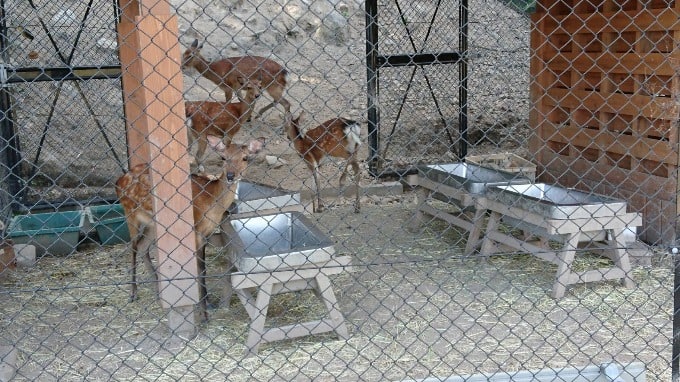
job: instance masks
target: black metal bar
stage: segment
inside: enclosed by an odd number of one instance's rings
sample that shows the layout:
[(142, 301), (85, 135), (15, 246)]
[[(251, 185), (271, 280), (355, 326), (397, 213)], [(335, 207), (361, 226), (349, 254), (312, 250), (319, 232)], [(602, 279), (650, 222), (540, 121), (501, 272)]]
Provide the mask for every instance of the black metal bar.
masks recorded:
[[(433, 89), (427, 73), (422, 66), (426, 65), (455, 63), (460, 61), (460, 55), (456, 52), (442, 52), (434, 54), (426, 54), (422, 53), (422, 48), (418, 49), (413, 38), (413, 35), (405, 18), (404, 13), (398, 0), (394, 0), (402, 23), (405, 29), (412, 49), (417, 52), (413, 54), (395, 55), (386, 56), (378, 55), (379, 67), (413, 66), (414, 68), (412, 72), (405, 91), (395, 119), (383, 150), (383, 157), (386, 157), (391, 141), (402, 112), (416, 72), (416, 67), (420, 66), (427, 86), (434, 103), (439, 116), (444, 126), (451, 145), (454, 145), (454, 140), (449, 130), (444, 116), (435, 93)], [(435, 11), (432, 16), (425, 36), (422, 43), (424, 47), (430, 35), (442, 1), (438, 0), (436, 6)]]
[[(414, 67), (408, 82), (407, 87), (402, 97), (402, 101), (398, 109), (397, 114), (383, 151), (383, 157), (386, 157), (394, 132), (401, 116), (402, 111), (412, 84), (417, 68), (415, 65), (409, 65)], [(435, 104), (435, 107), (446, 130), (450, 142), (453, 146), (454, 141), (446, 123), (446, 120), (440, 108), (438, 100), (430, 82), (429, 77), (423, 68), (421, 68), (425, 80), (431, 96)], [(413, 39), (412, 34), (405, 19), (404, 14), (398, 1), (394, 1), (399, 13), (401, 21), (405, 28), (411, 45), (414, 51), (418, 51), (418, 53), (410, 56), (425, 56), (422, 54), (422, 49), (418, 50)], [(441, 4), (441, 0), (438, 0), (436, 7), (429, 24), (427, 32), (423, 40), (423, 47), (429, 38), (435, 20)], [(448, 53), (442, 51), (441, 55), (447, 55)]]
[[(405, 18), (399, 2), (395, 0), (396, 5), (400, 16), (400, 19), (406, 30), (412, 49), (418, 53), (411, 55), (406, 55), (422, 61), (428, 64), (434, 64), (438, 62), (429, 61), (425, 62), (431, 58), (428, 54), (422, 54), (422, 48), (418, 50), (413, 39), (411, 31)], [(443, 114), (436, 95), (433, 89), (427, 73), (421, 65), (417, 65), (421, 67), (422, 73), (438, 114), (444, 126), (451, 145), (455, 144), (453, 138), (448, 128), (445, 118)], [(388, 150), (388, 147), (400, 118), (402, 110), (412, 83), (416, 70), (414, 67), (405, 92), (396, 117), (391, 130), (388, 141), (383, 151), (385, 157)], [(422, 43), (424, 47), (432, 31), (432, 26), (436, 19), (442, 0), (438, 0), (436, 6), (435, 11), (432, 16), (425, 36)], [(442, 52), (431, 56), (435, 57), (439, 55), (443, 57), (449, 55), (449, 52)], [(401, 59), (402, 56), (392, 56)], [(409, 66), (416, 66), (416, 64), (409, 64)]]
[(33, 0), (28, 0), (31, 6), (38, 16), (38, 20), (42, 28), (45, 32), (52, 45), (60, 59), (66, 65), (66, 59), (60, 49), (54, 38), (50, 32), (50, 30), (46, 23), (44, 22), (43, 18), (39, 16), (39, 12)]
[[(107, 79), (119, 80), (123, 77), (120, 65), (88, 66), (69, 67), (74, 55), (92, 9), (93, 0), (89, 0), (85, 14), (81, 20), (78, 33), (67, 57), (61, 51), (46, 24), (39, 18), (40, 23), (57, 53), (64, 65), (63, 67), (24, 67), (18, 68), (4, 67), (2, 77), (3, 83), (0, 89), (0, 152), (2, 156), (3, 164), (7, 166), (6, 172), (10, 173), (5, 180), (5, 190), (12, 199), (13, 210), (25, 197), (25, 178), (31, 177), (25, 173), (27, 169), (21, 166), (21, 149), (19, 139), (14, 127), (15, 118), (11, 103), (11, 94), (9, 84), (24, 84), (43, 81), (59, 82), (57, 91), (59, 95), (62, 81), (74, 80)], [(5, 62), (10, 63), (12, 58), (8, 56), (8, 37), (5, 13), (6, 9), (6, 0), (0, 0), (0, 11), (2, 15), (0, 22), (0, 47)], [(100, 122), (97, 118), (88, 99), (77, 81), (76, 86), (105, 140), (113, 152), (114, 158), (122, 169), (123, 165)], [(44, 127), (42, 142), (50, 124), (54, 110), (50, 110), (50, 116)], [(120, 17), (117, 0), (112, 0), (116, 19)], [(37, 7), (33, 1), (29, 0), (30, 5), (37, 11)], [(41, 154), (37, 153), (36, 162)], [(41, 142), (37, 151), (43, 146)], [(57, 94), (54, 101), (59, 97)]]
[[(11, 96), (5, 83), (1, 83), (0, 88), (0, 150), (3, 163), (6, 167), (4, 171), (7, 177), (4, 181), (7, 187), (6, 191), (12, 199), (8, 204), (12, 203), (17, 199), (22, 198), (25, 191), (22, 180), (21, 168), (20, 164), (22, 160), (21, 155), (20, 142), (16, 133), (14, 125), (15, 115), (12, 107)], [(6, 0), (0, 0), (0, 51), (2, 51), (3, 61), (10, 62), (10, 58), (8, 52), (8, 36), (5, 11), (6, 7)], [(11, 214), (11, 208), (4, 208), (9, 206), (7, 206), (3, 206), (2, 213), (4, 219)]]
[[(39, 19), (42, 26), (49, 38), (56, 52), (62, 61), (69, 69), (76, 49), (79, 44), (86, 22), (92, 8), (92, 4), (94, 0), (90, 0), (87, 5), (86, 11), (81, 21), (79, 29), (67, 58), (65, 58), (51, 34), (49, 29), (40, 16)], [(47, 132), (52, 120), (61, 91), (63, 82), (59, 81), (57, 92), (51, 106), (50, 111), (41, 136), (34, 163), (38, 163)], [(92, 108), (79, 85), (77, 85), (79, 92), (100, 130), (104, 135), (104, 139), (111, 148), (112, 152), (120, 167), (124, 168), (110, 142), (101, 125), (94, 115)], [(32, 0), (28, 1), (37, 13), (37, 9)], [(35, 167), (33, 167), (29, 177), (33, 176), (35, 172)]]
[[(93, 108), (89, 100), (85, 95), (79, 82), (75, 82), (76, 87), (93, 119), (104, 139), (110, 148), (114, 158), (118, 164), (121, 170), (125, 171), (125, 168), (117, 154), (105, 130), (97, 118)], [(76, 47), (85, 28), (86, 21), (89, 16), (92, 6), (94, 0), (90, 0), (87, 6), (87, 8), (80, 25), (75, 41), (75, 43), (68, 58), (68, 65), (72, 62)]]
[(460, 62), (463, 58), (463, 55), (459, 52), (442, 52), (440, 53), (420, 53), (396, 55), (390, 55), (386, 56), (380, 55), (378, 57), (378, 65), (380, 68), (419, 65), (455, 64)]
[[(417, 68), (414, 66), (407, 84), (407, 87), (403, 93), (401, 101), (399, 105), (398, 110), (390, 131), (385, 141), (385, 145), (382, 151), (382, 157), (386, 158), (393, 137), (400, 119), (405, 104), (413, 82)], [(399, 0), (394, 0), (399, 14), (401, 22), (405, 29), (411, 46), (413, 51), (417, 51), (416, 45), (413, 39), (413, 37), (400, 5)], [(389, 61), (390, 57), (399, 57), (400, 61), (405, 55), (396, 55), (394, 56), (378, 56), (378, 62), (379, 66), (385, 65), (386, 61)], [(404, 64), (406, 65), (413, 66), (409, 63)], [(384, 176), (384, 171), (381, 175)]]
[(467, 156), (468, 146), (467, 144), (468, 140), (468, 63), (467, 59), (468, 55), (468, 18), (469, 14), (468, 10), (468, 0), (460, 0), (459, 9), (459, 49), (462, 55), (461, 61), (459, 65), (459, 103), (460, 107), (459, 116), (459, 129), (460, 133), (459, 148), (459, 156), (462, 160)]
[(401, 180), (405, 178), (409, 175), (413, 175), (418, 174), (419, 170), (418, 171), (418, 166), (414, 165), (403, 167), (391, 167), (388, 169), (382, 169), (379, 175), (382, 178), (393, 178)]
[(93, 120), (97, 126), (105, 141), (111, 150), (113, 156), (120, 168), (124, 173), (125, 167), (123, 163), (116, 152), (111, 141), (110, 140), (106, 131), (96, 116), (96, 114), (92, 105), (89, 100), (85, 95), (79, 82), (75, 81), (75, 85), (85, 104)]
[(15, 117), (12, 107), (11, 96), (7, 88), (3, 85), (0, 91), (0, 150), (6, 168), (3, 170), (6, 172), (7, 192), (11, 195), (13, 199), (21, 198), (22, 194), (25, 190), (23, 185), (22, 176), (22, 169), (20, 165), (22, 159), (19, 139), (15, 131), (14, 123)]
[(122, 19), (122, 10), (120, 9), (120, 5), (119, 0), (111, 0), (114, 12), (114, 18), (116, 22), (116, 23), (120, 23)]
[(7, 83), (23, 83), (28, 82), (51, 81), (76, 80), (103, 79), (119, 79), (122, 74), (120, 66), (82, 66), (78, 67), (53, 67), (43, 68), (37, 67), (7, 68)]
[[(75, 82), (76, 87), (93, 119), (104, 139), (111, 149), (111, 151), (120, 168), (124, 171), (124, 167), (113, 147), (103, 127), (97, 118), (93, 108), (89, 100), (85, 95), (79, 82)], [(75, 40), (75, 42), (67, 60), (68, 66), (72, 62), (75, 51), (86, 25), (86, 21), (89, 16), (92, 6), (94, 0), (90, 0), (88, 4)]]
[(453, 146), (455, 143), (454, 139), (449, 130), (446, 122), (446, 118), (444, 116), (438, 101), (431, 84), (428, 76), (426, 74), (424, 77), (432, 98), (441, 121), (445, 128), (450, 144)]
[(50, 126), (56, 110), (56, 106), (62, 91), (63, 86), (63, 82), (58, 82), (56, 91), (48, 114), (46, 123), (44, 125), (39, 142), (37, 148), (35, 158), (32, 163), (35, 165), (31, 166), (30, 172), (27, 177), (30, 180), (35, 174), (37, 170), (36, 164), (37, 164), (40, 158), (45, 140), (46, 139), (48, 130)]
[[(52, 118), (53, 118), (57, 103), (61, 93), (63, 82), (58, 82), (56, 93), (51, 105), (49, 113), (41, 135), (33, 163), (37, 164), (39, 160), (49, 127), (50, 127)], [(49, 40), (63, 64), (69, 67), (69, 63), (56, 42), (43, 18), (38, 15), (38, 19)], [(36, 167), (32, 165), (30, 173), (28, 176), (29, 179), (33, 177), (36, 171)], [(38, 9), (33, 0), (29, 0), (29, 3), (34, 10), (39, 14)], [(73, 45), (72, 52), (74, 51), (78, 41), (75, 41)]]
[[(447, 134), (451, 146), (455, 145), (454, 139), (451, 133), (446, 119), (443, 114), (436, 95), (433, 89), (428, 76), (424, 68), (421, 67), (424, 77), (432, 98), (435, 104), (436, 109)], [(432, 31), (432, 27), (434, 24), (441, 5), (441, 0), (438, 0), (437, 4), (426, 33), (423, 44), (424, 46), (428, 39)]]
[(418, 67), (413, 67), (410, 77), (408, 81), (407, 86), (402, 97), (401, 103), (399, 105), (396, 116), (391, 129), (385, 141), (385, 145), (382, 151), (383, 153), (383, 157), (387, 157), (388, 150), (395, 132), (403, 110), (403, 108), (406, 102), (406, 99), (411, 89), (412, 84)]
[[(423, 40), (423, 46), (425, 46), (426, 42), (427, 42), (432, 31), (433, 26), (440, 8), (441, 2), (441, 0), (437, 0), (437, 2), (434, 13), (433, 14), (429, 24), (427, 30), (426, 34)], [(419, 53), (423, 53), (423, 49), (419, 49)], [(442, 53), (446, 53), (444, 52), (439, 52)]]
[(82, 19), (75, 38), (74, 43), (68, 57), (66, 61), (67, 65), (71, 66), (70, 65), (72, 61), (77, 47), (86, 24), (86, 21), (89, 16), (92, 6), (94, 0), (90, 0), (87, 5), (85, 13)]
[(366, 22), (366, 56), (367, 78), (367, 96), (368, 140), (369, 144), (368, 167), (369, 173), (373, 176), (378, 176), (378, 169), (380, 165), (378, 153), (379, 147), (379, 121), (380, 117), (377, 103), (379, 78), (378, 67), (378, 27), (377, 0), (366, 0), (365, 4)]
[[(118, 0), (112, 0), (115, 14), (115, 19), (118, 24), (122, 22), (122, 11), (120, 7), (120, 4)], [(126, 147), (130, 147), (128, 133), (124, 134)], [(123, 120), (128, 121), (125, 107), (123, 107)], [(120, 88), (123, 89), (122, 75), (120, 75), (118, 80), (120, 84)], [(129, 167), (129, 156), (126, 151), (127, 159), (127, 163)], [(119, 55), (119, 63), (121, 61)], [(126, 131), (127, 129), (127, 122), (126, 122)], [(118, 52), (120, 55), (120, 50)], [(118, 28), (118, 25), (115, 26)]]
[[(378, 110), (371, 110), (372, 98), (377, 96), (379, 69), (392, 67), (409, 66), (420, 67), (440, 118), (445, 128), (451, 147), (455, 147), (455, 140), (450, 130), (428, 76), (423, 66), (427, 65), (450, 64), (464, 65), (461, 69), (463, 73), (461, 85), (465, 86), (464, 91), (458, 90), (461, 96), (461, 111), (459, 117), (463, 115), (464, 134), (467, 135), (467, 64), (465, 57), (467, 50), (467, 2), (461, 3), (459, 13), (464, 20), (460, 21), (461, 29), (458, 40), (464, 40), (461, 45), (462, 51), (430, 53), (423, 53), (422, 49), (417, 48), (410, 29), (398, 0), (394, 0), (414, 54), (378, 55), (377, 5), (374, 1), (366, 4), (367, 30), (367, 68), (369, 80), (368, 86), (369, 92), (369, 143), (373, 143), (370, 148), (379, 151), (379, 137), (375, 135), (375, 141), (371, 142), (371, 133), (375, 132), (378, 134), (380, 128), (377, 117)], [(415, 74), (415, 68), (412, 73), (395, 121), (382, 154), (384, 158), (387, 154), (387, 150), (401, 114), (403, 106)], [(442, 0), (438, 0), (422, 45), (425, 46), (430, 35)], [(369, 164), (369, 172), (374, 175), (379, 172)], [(463, 154), (467, 153), (466, 145), (462, 150)], [(376, 83), (371, 85), (371, 79), (375, 79)], [(375, 89), (374, 93), (370, 92)]]
[[(449, 130), (447, 122), (444, 116), (438, 100), (428, 76), (424, 68), (421, 66), (421, 70), (422, 70), (425, 81), (429, 90), (439, 116), (447, 134), (449, 141), (452, 146), (455, 144), (454, 139)], [(423, 42), (423, 46), (425, 45), (430, 35), (438, 13), (441, 5), (441, 0), (438, 0), (436, 6), (435, 10), (429, 24), (427, 32)]]
[(400, 20), (404, 27), (406, 31), (411, 47), (415, 53), (418, 51), (416, 47), (416, 45), (413, 39), (413, 36), (409, 27), (409, 25), (405, 17), (398, 0), (395, 0), (395, 4), (397, 8), (400, 18)]

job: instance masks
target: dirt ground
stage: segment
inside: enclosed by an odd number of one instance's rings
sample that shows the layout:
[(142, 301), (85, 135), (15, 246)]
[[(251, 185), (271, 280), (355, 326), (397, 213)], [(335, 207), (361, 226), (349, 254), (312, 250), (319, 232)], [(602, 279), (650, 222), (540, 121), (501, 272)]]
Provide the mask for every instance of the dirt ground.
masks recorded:
[[(366, 205), (359, 215), (341, 202), (322, 214), (309, 215), (313, 222), (334, 242), (335, 252), (352, 256), (353, 271), (333, 277), (332, 283), (351, 335), (347, 342), (327, 334), (262, 345), (257, 357), (243, 358), (249, 318), (237, 298), (210, 313), (210, 321), (200, 329), (199, 335), (184, 346), (169, 341), (165, 316), (149, 283), (141, 286), (139, 302), (128, 302), (127, 248), (123, 245), (111, 247), (85, 246), (69, 257), (45, 257), (33, 268), (22, 268), (1, 283), (0, 306), (2, 329), (17, 345), (19, 380), (137, 380), (141, 379), (170, 380), (182, 375), (182, 380), (218, 380), (229, 374), (229, 380), (381, 381), (499, 371), (583, 365), (614, 360), (618, 362), (640, 361), (646, 363), (648, 381), (669, 380), (672, 297), (672, 271), (663, 259), (656, 259), (653, 267), (635, 269), (636, 288), (630, 290), (609, 282), (572, 287), (560, 301), (549, 298), (555, 267), (526, 255), (494, 256), (485, 261), (461, 257), (463, 238), (459, 231), (439, 221), (430, 222), (414, 233), (404, 229), (413, 217), (412, 198), (409, 194), (389, 203)], [(311, 292), (296, 292), (274, 296), (268, 314), (267, 325), (278, 325), (320, 318), (324, 309)], [(208, 257), (210, 301), (219, 302), (226, 263), (219, 251)]]

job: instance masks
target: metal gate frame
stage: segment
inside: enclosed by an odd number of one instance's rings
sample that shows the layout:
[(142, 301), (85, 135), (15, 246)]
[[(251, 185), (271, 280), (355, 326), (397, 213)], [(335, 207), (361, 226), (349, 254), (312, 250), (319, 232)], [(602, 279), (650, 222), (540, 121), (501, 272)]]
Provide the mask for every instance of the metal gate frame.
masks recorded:
[[(365, 4), (366, 24), (367, 101), (369, 154), (368, 158), (369, 172), (373, 177), (400, 176), (413, 172), (413, 169), (385, 169), (383, 159), (380, 154), (381, 144), (379, 136), (380, 130), (380, 113), (376, 101), (379, 94), (380, 82), (380, 69), (406, 66), (413, 67), (406, 91), (403, 96), (392, 130), (394, 132), (417, 69), (425, 65), (457, 64), (459, 71), (458, 86), (460, 110), (458, 114), (460, 138), (458, 142), (458, 156), (463, 160), (467, 154), (468, 112), (468, 0), (459, 0), (459, 22), (458, 47), (457, 51), (425, 53), (416, 46), (398, 0), (394, 1), (400, 15), (400, 20), (406, 29), (410, 44), (415, 53), (388, 55), (381, 54), (379, 49), (378, 16), (379, 11), (377, 0), (367, 0)], [(427, 74), (423, 71), (427, 85), (440, 117), (444, 123), (451, 146), (455, 147), (455, 141), (450, 132), (449, 127), (442, 113)], [(441, 4), (441, 0), (437, 0), (436, 9), (430, 21), (430, 25), (423, 43), (427, 41), (436, 16)]]
[[(28, 174), (21, 166), (22, 159), (21, 146), (14, 123), (16, 117), (12, 107), (11, 84), (34, 82), (57, 82), (58, 86), (41, 137), (34, 163), (39, 161), (43, 144), (47, 134), (60, 93), (64, 81), (73, 81), (86, 107), (96, 124), (106, 143), (110, 147), (116, 161), (124, 170), (124, 164), (116, 153), (103, 127), (97, 118), (89, 101), (79, 85), (81, 81), (101, 79), (120, 80), (122, 76), (121, 65), (85, 66), (72, 66), (71, 63), (92, 8), (93, 0), (89, 0), (74, 43), (69, 52), (62, 52), (55, 40), (49, 27), (41, 17), (39, 20), (41, 27), (47, 35), (63, 66), (39, 67), (13, 67), (0, 63), (0, 151), (2, 162), (6, 165), (7, 178), (4, 188), (10, 199), (10, 206), (0, 205), (5, 210), (25, 210), (24, 202), (26, 191), (25, 180), (33, 175), (34, 169)], [(12, 62), (7, 49), (9, 45), (6, 6), (6, 0), (0, 0), (0, 50), (2, 50), (2, 59), (5, 63)], [(120, 10), (116, 0), (112, 0), (115, 12), (113, 16), (116, 23), (120, 18)], [(27, 0), (30, 6), (37, 10), (34, 0)], [(23, 32), (27, 38), (31, 38), (31, 32)]]

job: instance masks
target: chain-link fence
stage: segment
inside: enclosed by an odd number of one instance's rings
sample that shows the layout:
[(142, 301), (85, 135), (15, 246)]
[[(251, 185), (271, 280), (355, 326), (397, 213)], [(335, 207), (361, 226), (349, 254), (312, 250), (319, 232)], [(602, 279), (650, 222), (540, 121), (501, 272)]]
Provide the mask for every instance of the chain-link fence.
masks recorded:
[(502, 380), (583, 380), (666, 381), (679, 375), (674, 345), (674, 258), (669, 251), (676, 243), (678, 200), (678, 53), (680, 5), (675, 1), (512, 1), (482, 0), (390, 1), (326, 0), (18, 1), (0, 1), (2, 180), (3, 251), (0, 260), (0, 380), (423, 380), (465, 380), (466, 376)]

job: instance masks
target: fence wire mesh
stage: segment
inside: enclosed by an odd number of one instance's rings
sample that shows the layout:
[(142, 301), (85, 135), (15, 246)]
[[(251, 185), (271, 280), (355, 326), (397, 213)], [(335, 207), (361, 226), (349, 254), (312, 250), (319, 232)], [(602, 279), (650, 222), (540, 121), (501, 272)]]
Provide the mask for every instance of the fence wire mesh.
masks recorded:
[(0, 1), (2, 189), (3, 239), (0, 260), (0, 380), (366, 380), (464, 380), (468, 376), (500, 380), (584, 380), (667, 381), (674, 377), (674, 258), (667, 250), (676, 244), (678, 200), (678, 51), (680, 5), (675, 1), (535, 1), (456, 0), (416, 1), (303, 0), (35, 1)]

